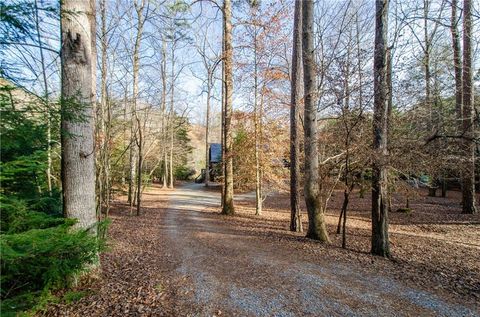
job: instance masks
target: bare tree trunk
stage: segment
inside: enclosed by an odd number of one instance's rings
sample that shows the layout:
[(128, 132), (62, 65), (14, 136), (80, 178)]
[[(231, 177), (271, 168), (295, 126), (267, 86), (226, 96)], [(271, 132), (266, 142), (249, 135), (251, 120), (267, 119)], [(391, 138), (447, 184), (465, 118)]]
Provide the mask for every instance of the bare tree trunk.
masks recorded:
[(314, 15), (313, 1), (304, 1), (302, 9), (302, 46), (304, 89), (304, 111), (305, 173), (305, 198), (309, 221), (307, 237), (329, 243), (329, 239), (325, 221), (324, 210), (320, 201), (319, 166), (318, 135), (316, 97), (315, 61), (314, 52), (314, 45), (313, 41), (314, 35), (313, 15)]
[(167, 188), (168, 176), (168, 170), (167, 149), (166, 145), (167, 141), (167, 135), (168, 131), (167, 126), (168, 123), (166, 119), (166, 106), (167, 90), (166, 75), (167, 77), (166, 70), (166, 43), (165, 39), (162, 39), (162, 63), (161, 67), (162, 83), (162, 126), (163, 160), (164, 165), (163, 178), (163, 188)]
[[(175, 131), (175, 115), (174, 100), (175, 78), (175, 46), (172, 42), (171, 51), (171, 59), (172, 57), (171, 66), (171, 74), (170, 107), (170, 146), (169, 151), (170, 149), (169, 156), (169, 183), (168, 187), (173, 189), (174, 185), (173, 158), (174, 137)], [(174, 38), (174, 32), (171, 37)]]
[(41, 67), (42, 71), (42, 76), (44, 88), (44, 101), (46, 106), (47, 136), (47, 167), (46, 171), (48, 191), (50, 196), (52, 195), (52, 169), (51, 142), (52, 144), (51, 135), (51, 123), (50, 112), (49, 93), (47, 79), (45, 64), (45, 60), (43, 50), (43, 42), (41, 38), (41, 32), (38, 11), (39, 11), (38, 4), (38, 0), (34, 0), (35, 14), (35, 25), (37, 34), (37, 38), (40, 56)]
[[(427, 124), (428, 132), (430, 133), (434, 130), (433, 117), (432, 103), (431, 96), (431, 81), (430, 60), (431, 40), (429, 36), (428, 29), (428, 16), (429, 10), (430, 0), (424, 0), (423, 3), (424, 14), (423, 18), (424, 22), (424, 29), (423, 27), (424, 35), (424, 65), (425, 97), (425, 105), (428, 113)], [(436, 195), (436, 177), (433, 177), (430, 186), (428, 190), (428, 196), (435, 197)]]
[[(387, 96), (387, 128), (386, 134), (387, 140), (390, 139), (391, 133), (391, 115), (393, 108), (393, 82), (392, 78), (393, 72), (393, 66), (392, 62), (393, 60), (392, 49), (388, 48), (386, 52), (386, 74)], [(390, 183), (387, 186), (387, 204), (388, 212), (392, 212), (393, 205), (392, 200), (393, 188), (394, 184)], [(387, 152), (389, 151), (388, 144), (387, 146)], [(388, 170), (386, 172), (388, 175)], [(435, 197), (435, 192), (433, 194)]]
[(428, 114), (428, 121), (429, 133), (433, 127), (432, 103), (431, 100), (431, 81), (430, 60), (431, 40), (428, 33), (428, 17), (430, 0), (423, 0), (424, 10), (424, 68), (425, 72), (424, 76), (425, 86), (425, 104), (427, 108)]
[[(259, 118), (258, 93), (258, 75), (257, 42), (257, 27), (255, 23), (254, 28), (254, 53), (254, 94), (254, 134), (255, 144), (254, 148), (255, 166), (255, 182), (256, 204), (256, 210), (255, 215), (261, 215), (262, 211), (262, 202), (261, 181), (260, 158), (259, 148), (261, 135), (260, 137), (259, 121), (262, 118)], [(256, 10), (255, 8), (252, 10)], [(256, 23), (256, 21), (253, 22)]]
[(457, 0), (452, 0), (451, 4), (452, 8), (451, 15), (451, 26), (450, 28), (452, 36), (452, 44), (454, 64), (455, 76), (455, 106), (457, 117), (459, 124), (459, 131), (463, 131), (463, 121), (462, 88), (462, 65), (460, 44), (460, 40), (457, 27)]
[[(124, 88), (124, 99), (123, 120), (123, 135), (122, 133), (123, 139), (123, 145), (125, 149), (126, 152), (132, 144), (127, 144), (127, 122), (128, 102), (128, 88), (126, 84), (123, 88)], [(126, 171), (124, 167), (122, 170), (122, 186), (125, 186), (126, 182)]]
[[(337, 228), (337, 234), (339, 234), (341, 230), (342, 218), (343, 220), (342, 248), (346, 248), (346, 224), (349, 199), (350, 194), (353, 189), (354, 182), (349, 183), (350, 171), (350, 147), (351, 129), (348, 122), (348, 118), (350, 111), (350, 99), (349, 76), (350, 70), (348, 62), (345, 69), (344, 88), (344, 104), (342, 112), (343, 121), (345, 129), (346, 134), (345, 141), (345, 162), (344, 173), (345, 177), (344, 184), (344, 198)], [(350, 46), (347, 49), (347, 60), (350, 60)]]
[(301, 217), (300, 202), (300, 166), (299, 161), (300, 151), (299, 130), (298, 123), (300, 120), (300, 112), (301, 96), (302, 92), (301, 88), (302, 66), (302, 38), (300, 33), (302, 32), (302, 4), (301, 0), (296, 0), (295, 2), (292, 57), (291, 84), (290, 126), (290, 208), (291, 212), (290, 227), (290, 231), (303, 232)]
[(110, 186), (110, 153), (109, 149), (110, 133), (110, 110), (107, 104), (107, 41), (106, 8), (107, 4), (105, 0), (100, 1), (101, 17), (101, 110), (100, 125), (102, 146), (99, 152), (99, 164), (101, 167), (100, 172), (101, 174), (97, 176), (99, 183), (100, 183), (98, 187), (100, 189), (98, 193), (100, 206), (100, 212), (108, 216), (109, 210)]
[[(137, 159), (136, 150), (136, 149), (133, 138), (134, 138), (134, 133), (136, 133), (134, 128), (133, 126), (130, 129), (130, 138), (129, 161), (129, 171), (128, 194), (128, 201), (130, 205), (131, 209), (133, 207), (135, 198), (134, 195), (134, 190), (136, 175), (136, 165), (135, 163)], [(133, 125), (133, 119), (131, 117), (130, 119), (131, 125)]]
[(174, 182), (173, 163), (173, 157), (174, 137), (174, 126), (173, 117), (172, 120), (171, 127), (170, 140), (170, 144), (169, 167), (169, 183), (168, 187), (170, 188), (174, 188)]
[[(145, 19), (143, 16), (143, 12), (145, 5), (145, 0), (141, 0), (140, 3), (134, 2), (138, 22), (133, 54), (133, 98), (131, 122), (132, 126), (132, 133), (131, 138), (136, 142), (132, 142), (131, 147), (131, 159), (130, 163), (131, 171), (131, 178), (129, 183), (130, 207), (131, 213), (133, 213), (133, 205), (137, 204), (137, 214), (140, 209), (138, 198), (140, 197), (141, 193), (136, 190), (136, 189), (141, 188), (142, 171), (136, 168), (141, 167), (142, 156), (141, 149), (141, 145), (138, 139), (137, 133), (140, 133), (141, 127), (137, 111), (137, 106), (139, 94), (138, 80), (140, 67), (140, 49)], [(135, 192), (132, 189), (136, 187)], [(138, 178), (136, 182), (134, 180)]]
[(387, 165), (386, 161), (388, 153), (387, 147), (388, 125), (388, 104), (387, 95), (388, 91), (387, 74), (387, 56), (388, 10), (389, 0), (376, 0), (376, 7), (375, 45), (374, 62), (374, 102), (373, 135), (374, 139), (373, 148), (375, 152), (372, 170), (372, 243), (371, 253), (386, 257), (390, 256), (388, 233), (388, 194)]
[(137, 201), (136, 216), (140, 216), (141, 212), (141, 208), (142, 186), (142, 178), (143, 156), (143, 133), (140, 122), (140, 121), (137, 115), (138, 135), (138, 171), (137, 190), (136, 195), (137, 193)]
[(221, 95), (221, 106), (222, 104), (221, 113), (221, 144), (222, 154), (221, 158), (222, 164), (221, 168), (222, 178), (221, 198), (221, 202), (222, 212), (223, 212), (226, 185), (225, 176), (225, 128), (224, 130), (225, 124), (225, 108), (226, 102), (225, 79), (225, 19), (223, 19), (222, 45), (222, 77), (221, 84), (222, 82), (221, 90), (222, 88)]
[(210, 110), (211, 88), (211, 83), (213, 75), (210, 70), (208, 70), (207, 87), (207, 93), (206, 114), (206, 118), (205, 139), (205, 150), (206, 148), (205, 157), (205, 186), (208, 187), (209, 185), (210, 178), (209, 165), (210, 165), (209, 158), (209, 134), (210, 114)]
[(167, 188), (168, 180), (168, 174), (169, 176), (168, 167), (168, 155), (166, 146), (165, 144), (164, 151), (164, 169), (163, 184), (163, 188)]
[(235, 214), (233, 196), (234, 195), (233, 188), (233, 144), (231, 128), (233, 93), (233, 58), (232, 35), (231, 10), (231, 0), (224, 0), (224, 17), (225, 37), (224, 41), (225, 47), (224, 65), (225, 73), (225, 116), (224, 129), (225, 155), (224, 159), (225, 163), (225, 184), (224, 201), (222, 213), (227, 215), (231, 215)]
[[(348, 188), (347, 187), (344, 191), (344, 200), (342, 206), (341, 213), (337, 227), (337, 234), (339, 234), (342, 226), (342, 248), (346, 249), (346, 227), (347, 213), (350, 195), (354, 187), (354, 183), (351, 183)], [(343, 218), (343, 222), (341, 222), (342, 220)], [(348, 184), (348, 182), (345, 183)]]
[(472, 4), (470, 0), (464, 0), (463, 5), (464, 16), (463, 25), (463, 78), (463, 135), (464, 165), (462, 173), (463, 182), (462, 193), (462, 207), (463, 213), (470, 214), (477, 213), (475, 193), (475, 126), (474, 117), (475, 113), (474, 108), (473, 98), (472, 55)]
[(63, 212), (66, 217), (79, 219), (76, 228), (91, 228), (92, 233), (96, 233), (95, 191), (94, 128), (94, 119), (93, 114), (95, 99), (95, 52), (92, 46), (95, 42), (94, 28), (95, 22), (95, 0), (85, 1), (63, 0), (61, 4), (61, 22), (62, 44), (61, 56), (62, 68), (62, 116), (61, 120), (62, 166)]

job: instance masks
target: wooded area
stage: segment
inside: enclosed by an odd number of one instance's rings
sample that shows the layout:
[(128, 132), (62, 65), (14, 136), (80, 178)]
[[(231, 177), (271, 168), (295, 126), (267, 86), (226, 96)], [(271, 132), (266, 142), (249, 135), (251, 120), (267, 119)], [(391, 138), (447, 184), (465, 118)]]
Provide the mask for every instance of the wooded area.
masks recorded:
[[(6, 316), (24, 312), (57, 315), (86, 294), (72, 290), (96, 280), (107, 281), (115, 252), (124, 233), (129, 244), (155, 228), (154, 241), (175, 226), (187, 231), (205, 226), (185, 216), (185, 205), (203, 215), (208, 223), (221, 220), (218, 231), (248, 227), (242, 235), (273, 235), (278, 248), (306, 249), (315, 240), (344, 259), (364, 253), (364, 237), (368, 237), (372, 263), (383, 257), (394, 264), (408, 258), (407, 246), (398, 242), (399, 221), (411, 235), (410, 226), (468, 226), (473, 233), (469, 240), (460, 242), (477, 266), (480, 246), (478, 206), (480, 175), (480, 10), (479, 3), (471, 0), (324, 0), (320, 1), (296, 0), (11, 0), (0, 3), (1, 217), (1, 312)], [(471, 272), (456, 277), (463, 286), (445, 286), (469, 301), (480, 297), (478, 274)], [(162, 260), (169, 247), (163, 239), (155, 249)], [(438, 229), (445, 237), (427, 234), (433, 241), (448, 240), (450, 229)], [(190, 314), (193, 310), (171, 311), (163, 303), (164, 315)], [(442, 263), (448, 254), (438, 257), (427, 252), (420, 255)], [(253, 315), (275, 315), (276, 311), (245, 311)], [(357, 234), (363, 220), (367, 221), (370, 232)], [(419, 274), (421, 268), (410, 268), (404, 276)], [(191, 188), (193, 180), (204, 185)], [(392, 218), (395, 238), (390, 237)], [(179, 241), (179, 245), (188, 248), (190, 244)], [(217, 145), (222, 157), (215, 155)], [(218, 195), (218, 204), (210, 195)]]

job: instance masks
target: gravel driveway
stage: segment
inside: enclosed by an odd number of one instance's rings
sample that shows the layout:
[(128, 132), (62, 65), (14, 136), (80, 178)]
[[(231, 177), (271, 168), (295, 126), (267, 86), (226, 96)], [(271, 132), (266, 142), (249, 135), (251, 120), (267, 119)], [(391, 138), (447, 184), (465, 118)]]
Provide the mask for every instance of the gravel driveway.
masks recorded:
[[(176, 259), (175, 268), (170, 277), (176, 288), (178, 311), (193, 316), (381, 316), (480, 316), (478, 310), (453, 303), (432, 293), (407, 287), (379, 272), (373, 272), (365, 267), (355, 267), (347, 263), (327, 261), (307, 256), (300, 250), (266, 239), (260, 239), (226, 222), (224, 217), (201, 211), (206, 208), (219, 207), (220, 199), (218, 192), (204, 190), (203, 184), (187, 184), (171, 192), (162, 235), (169, 240), (166, 244), (170, 249), (166, 252)], [(247, 195), (235, 199), (252, 199)]]

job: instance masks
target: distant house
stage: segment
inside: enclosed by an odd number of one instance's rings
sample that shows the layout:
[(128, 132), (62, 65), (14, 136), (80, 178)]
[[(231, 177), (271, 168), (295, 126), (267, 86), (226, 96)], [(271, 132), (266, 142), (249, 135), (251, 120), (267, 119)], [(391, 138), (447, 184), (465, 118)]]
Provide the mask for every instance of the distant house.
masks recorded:
[[(210, 181), (216, 182), (221, 175), (222, 167), (222, 147), (220, 143), (209, 143), (209, 165)], [(195, 180), (195, 182), (200, 183), (205, 182), (205, 169), (202, 169), (200, 174)]]
[(209, 164), (210, 180), (214, 181), (221, 175), (222, 153), (222, 147), (220, 143), (211, 143), (209, 146)]
[(210, 164), (216, 164), (221, 163), (222, 159), (222, 148), (220, 143), (211, 143), (209, 146), (209, 160)]

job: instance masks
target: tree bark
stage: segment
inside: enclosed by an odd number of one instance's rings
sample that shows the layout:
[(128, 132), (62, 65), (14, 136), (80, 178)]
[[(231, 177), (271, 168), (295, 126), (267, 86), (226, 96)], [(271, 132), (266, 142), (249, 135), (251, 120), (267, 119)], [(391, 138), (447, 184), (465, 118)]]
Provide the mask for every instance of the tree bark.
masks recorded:
[(209, 185), (210, 179), (209, 164), (210, 166), (209, 159), (209, 132), (210, 114), (210, 110), (211, 88), (211, 83), (213, 75), (210, 70), (208, 70), (207, 87), (207, 92), (206, 113), (206, 118), (205, 139), (205, 150), (206, 148), (205, 157), (205, 186), (208, 187)]
[(301, 55), (302, 49), (302, 38), (300, 34), (302, 29), (302, 2), (299, 0), (295, 1), (292, 57), (291, 84), (290, 126), (290, 208), (291, 212), (290, 227), (290, 231), (303, 232), (301, 217), (300, 202), (300, 166), (299, 162), (300, 150), (300, 143), (298, 135), (299, 131), (298, 123), (300, 120), (301, 93), (302, 61)]
[(427, 108), (428, 116), (428, 127), (429, 133), (433, 128), (433, 120), (431, 96), (431, 81), (430, 60), (431, 40), (428, 33), (428, 18), (429, 6), (430, 0), (423, 0), (424, 10), (424, 55), (424, 67), (425, 75), (424, 73), (425, 89), (425, 104)]
[(256, 19), (256, 8), (253, 8), (254, 12), (254, 40), (254, 53), (253, 51), (254, 57), (254, 108), (254, 134), (255, 144), (254, 148), (255, 164), (255, 176), (256, 210), (255, 215), (261, 215), (262, 211), (262, 191), (261, 184), (262, 186), (261, 174), (260, 151), (259, 147), (261, 146), (260, 141), (261, 137), (260, 124), (261, 117), (259, 113), (258, 94), (258, 49), (257, 40), (258, 42)]
[(92, 46), (95, 42), (95, 36), (93, 32), (95, 23), (95, 0), (86, 1), (64, 0), (61, 4), (61, 22), (62, 48), (61, 52), (62, 86), (62, 115), (61, 120), (62, 168), (63, 212), (66, 217), (79, 219), (76, 228), (91, 229), (92, 233), (96, 233), (95, 190), (94, 129), (94, 119), (93, 114), (95, 99), (95, 64), (96, 60)]
[(162, 188), (167, 188), (168, 176), (168, 169), (167, 150), (166, 146), (167, 140), (167, 131), (168, 133), (167, 125), (168, 123), (166, 119), (166, 100), (167, 96), (166, 67), (167, 67), (166, 62), (166, 42), (164, 38), (162, 38), (162, 62), (161, 66), (162, 88), (162, 127), (163, 159), (163, 163), (164, 167), (163, 174), (163, 184)]
[(469, 0), (464, 0), (463, 5), (464, 16), (463, 25), (463, 78), (463, 138), (464, 165), (462, 173), (463, 182), (462, 195), (462, 212), (468, 214), (472, 214), (477, 213), (475, 193), (475, 128), (474, 115), (475, 115), (473, 99), (474, 98), (473, 91), (472, 56), (472, 2)]
[(110, 110), (107, 99), (107, 46), (107, 32), (106, 17), (107, 5), (106, 0), (102, 0), (100, 3), (101, 17), (101, 87), (100, 120), (101, 142), (101, 148), (99, 152), (100, 167), (99, 171), (101, 174), (97, 176), (99, 184), (99, 192), (96, 194), (99, 196), (100, 212), (108, 216), (110, 205), (109, 206), (110, 190), (110, 149), (109, 145), (110, 139)]
[(222, 184), (221, 191), (221, 201), (222, 213), (224, 204), (226, 183), (225, 180), (225, 128), (224, 130), (225, 124), (225, 104), (226, 100), (225, 81), (225, 60), (224, 62), (225, 54), (225, 19), (223, 19), (222, 45), (222, 65), (221, 96), (221, 145), (222, 152), (221, 161), (222, 161), (221, 165), (222, 181), (221, 186)]
[(390, 253), (388, 235), (388, 202), (387, 160), (388, 152), (387, 148), (388, 126), (388, 106), (387, 59), (388, 10), (389, 0), (376, 0), (376, 16), (375, 37), (374, 60), (374, 105), (373, 128), (373, 149), (375, 153), (372, 168), (372, 228), (371, 251), (373, 254), (385, 257), (389, 257)]
[(141, 208), (142, 188), (142, 178), (143, 156), (143, 132), (140, 124), (140, 120), (137, 115), (138, 135), (138, 172), (137, 189), (136, 193), (137, 195), (136, 216), (140, 216), (141, 212)]
[(225, 78), (225, 119), (223, 128), (224, 128), (225, 155), (224, 159), (225, 163), (225, 186), (224, 199), (222, 213), (227, 215), (231, 215), (235, 214), (233, 197), (234, 193), (233, 188), (233, 144), (231, 128), (233, 93), (233, 58), (232, 35), (231, 10), (231, 0), (224, 0), (224, 20), (225, 36), (224, 40), (225, 50), (224, 62)]
[[(133, 205), (133, 200), (136, 200), (136, 211), (138, 216), (140, 213), (141, 205), (142, 165), (143, 159), (142, 146), (143, 146), (141, 121), (137, 109), (139, 94), (138, 80), (140, 68), (140, 51), (143, 32), (143, 28), (145, 20), (143, 13), (145, 5), (145, 0), (141, 0), (140, 3), (134, 2), (135, 9), (137, 14), (137, 20), (138, 22), (133, 54), (133, 96), (132, 119), (132, 131), (133, 135), (131, 136), (135, 141), (136, 149), (134, 152), (136, 160), (132, 160), (131, 163), (132, 170), (136, 169), (136, 183), (134, 174), (131, 185), (136, 187), (133, 198), (130, 204), (131, 208)], [(135, 149), (135, 147), (133, 143), (131, 149)]]
[(313, 36), (314, 27), (313, 22), (313, 1), (304, 1), (302, 9), (302, 48), (303, 66), (304, 88), (305, 95), (304, 100), (304, 121), (305, 165), (305, 198), (309, 221), (307, 237), (325, 242), (329, 242), (328, 232), (327, 232), (323, 208), (320, 201), (319, 166), (318, 136), (316, 97), (315, 62)]
[(462, 87), (462, 65), (460, 44), (460, 40), (457, 27), (457, 0), (452, 0), (451, 5), (451, 24), (450, 29), (452, 37), (452, 45), (454, 65), (455, 81), (455, 106), (457, 117), (459, 124), (459, 131), (463, 130), (463, 122)]
[(45, 61), (43, 50), (43, 42), (41, 38), (41, 31), (40, 26), (39, 15), (38, 0), (34, 0), (35, 18), (35, 26), (37, 34), (37, 38), (40, 56), (40, 60), (41, 66), (43, 83), (44, 87), (44, 100), (46, 108), (47, 134), (47, 167), (46, 171), (48, 191), (50, 196), (52, 195), (52, 157), (51, 153), (52, 151), (51, 142), (52, 144), (51, 135), (51, 124), (50, 113), (49, 92), (48, 87), (46, 70)]
[(175, 72), (175, 36), (174, 31), (171, 35), (174, 42), (172, 43), (171, 50), (171, 78), (170, 101), (170, 144), (169, 151), (170, 149), (169, 156), (169, 179), (168, 188), (174, 188), (174, 183), (173, 160), (173, 149), (174, 145), (175, 123), (175, 111), (174, 104)]
[(169, 183), (168, 187), (170, 188), (174, 188), (174, 181), (173, 162), (173, 157), (174, 137), (174, 115), (172, 112), (171, 125), (170, 140), (170, 144), (169, 151), (170, 149), (169, 158)]
[[(428, 114), (427, 123), (428, 133), (432, 132), (434, 128), (433, 119), (433, 114), (431, 92), (431, 77), (430, 62), (431, 40), (429, 36), (428, 29), (428, 20), (430, 0), (423, 0), (423, 6), (424, 14), (423, 19), (424, 25), (423, 29), (424, 33), (424, 70), (425, 92), (425, 105), (427, 109)], [(436, 197), (436, 178), (437, 177), (433, 176), (428, 191), (428, 196), (432, 197)]]
[(129, 161), (129, 174), (128, 191), (128, 195), (127, 199), (130, 205), (130, 207), (133, 207), (135, 198), (134, 195), (134, 190), (136, 175), (136, 165), (135, 163), (137, 159), (136, 151), (136, 147), (133, 140), (135, 131), (133, 125), (133, 120), (134, 119), (130, 118), (130, 124), (132, 125), (130, 128), (130, 138)]

